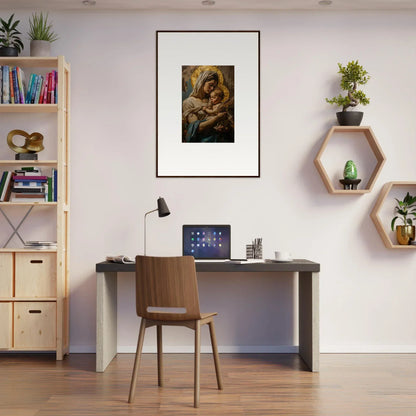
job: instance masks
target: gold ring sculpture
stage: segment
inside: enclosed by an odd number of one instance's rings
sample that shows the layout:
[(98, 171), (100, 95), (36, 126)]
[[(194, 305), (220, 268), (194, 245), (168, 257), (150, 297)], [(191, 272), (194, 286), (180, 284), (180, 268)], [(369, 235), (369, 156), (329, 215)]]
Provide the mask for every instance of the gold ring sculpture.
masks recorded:
[[(37, 132), (30, 134), (22, 130), (15, 129), (9, 132), (7, 137), (7, 141), (8, 145), (14, 152), (19, 153), (34, 153), (42, 151), (44, 149), (43, 142), (43, 135)], [(19, 136), (23, 136), (25, 138), (25, 142), (23, 146), (18, 146), (13, 143), (13, 139), (15, 135)]]

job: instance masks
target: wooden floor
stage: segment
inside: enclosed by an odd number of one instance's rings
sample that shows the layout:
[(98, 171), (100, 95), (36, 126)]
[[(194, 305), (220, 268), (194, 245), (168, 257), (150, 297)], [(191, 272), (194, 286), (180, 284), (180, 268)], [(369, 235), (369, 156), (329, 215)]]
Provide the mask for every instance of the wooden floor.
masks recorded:
[(220, 354), (225, 390), (217, 391), (213, 362), (211, 354), (201, 354), (201, 405), (199, 409), (193, 409), (193, 358), (191, 354), (164, 354), (165, 388), (157, 387), (156, 355), (144, 354), (140, 372), (135, 403), (130, 405), (126, 403), (134, 354), (119, 354), (104, 373), (95, 373), (95, 354), (72, 354), (61, 362), (56, 362), (53, 355), (11, 354), (0, 354), (0, 416), (43, 416), (138, 415), (142, 416), (169, 415), (185, 416), (189, 415), (230, 416), (234, 415), (363, 416), (416, 416), (416, 354), (397, 354), (393, 355), (375, 354), (321, 354), (321, 373), (308, 372), (299, 356), (290, 354)]

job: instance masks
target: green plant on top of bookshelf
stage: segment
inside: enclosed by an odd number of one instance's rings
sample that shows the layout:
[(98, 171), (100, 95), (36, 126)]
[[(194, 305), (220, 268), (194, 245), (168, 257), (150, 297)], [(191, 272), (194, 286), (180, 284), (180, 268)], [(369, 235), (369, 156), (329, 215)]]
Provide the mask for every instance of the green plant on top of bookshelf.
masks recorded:
[(42, 12), (38, 13), (33, 13), (29, 20), (29, 26), (30, 26), (28, 34), (31, 40), (30, 45), (30, 56), (50, 56), (50, 47), (51, 43), (59, 39), (58, 35), (53, 31), (52, 23), (50, 23), (48, 13), (44, 14)]
[(1, 18), (0, 19), (0, 56), (17, 56), (24, 48), (23, 43), (19, 35), (22, 33), (16, 29), (21, 20), (14, 20), (14, 15), (13, 13), (7, 21)]

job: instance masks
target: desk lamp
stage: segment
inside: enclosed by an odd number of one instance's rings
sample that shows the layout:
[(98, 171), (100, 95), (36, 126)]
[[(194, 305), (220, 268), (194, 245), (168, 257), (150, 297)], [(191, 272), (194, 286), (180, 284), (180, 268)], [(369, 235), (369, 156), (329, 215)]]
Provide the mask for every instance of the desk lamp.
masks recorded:
[(157, 201), (158, 208), (155, 209), (145, 213), (144, 218), (144, 255), (146, 255), (146, 219), (147, 215), (153, 212), (158, 211), (158, 216), (160, 217), (164, 217), (170, 215), (170, 212), (164, 198), (160, 197), (159, 197)]

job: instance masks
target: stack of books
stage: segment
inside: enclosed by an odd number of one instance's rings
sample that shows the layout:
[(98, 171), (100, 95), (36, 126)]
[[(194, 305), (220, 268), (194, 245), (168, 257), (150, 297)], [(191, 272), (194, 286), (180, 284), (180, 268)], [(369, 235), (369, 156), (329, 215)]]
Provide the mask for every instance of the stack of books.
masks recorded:
[(48, 187), (47, 183), (48, 177), (43, 175), (37, 176), (32, 175), (28, 176), (24, 175), (16, 175), (13, 177), (14, 183), (12, 190), (13, 195), (11, 201), (14, 202), (42, 202), (47, 201)]
[(12, 172), (3, 172), (0, 181), (0, 202), (8, 201), (13, 202), (28, 202), (32, 203), (37, 202), (57, 202), (57, 170), (52, 167), (51, 176), (42, 175), (41, 169), (36, 167), (23, 167)]
[(57, 242), (55, 241), (26, 241), (24, 245), (25, 250), (26, 249), (34, 249), (38, 250), (47, 249), (56, 249), (57, 247)]
[(0, 67), (0, 101), (4, 104), (57, 104), (57, 71), (53, 70), (45, 75), (31, 73), (26, 89), (26, 81), (24, 71), (19, 67), (14, 67), (5, 65)]

